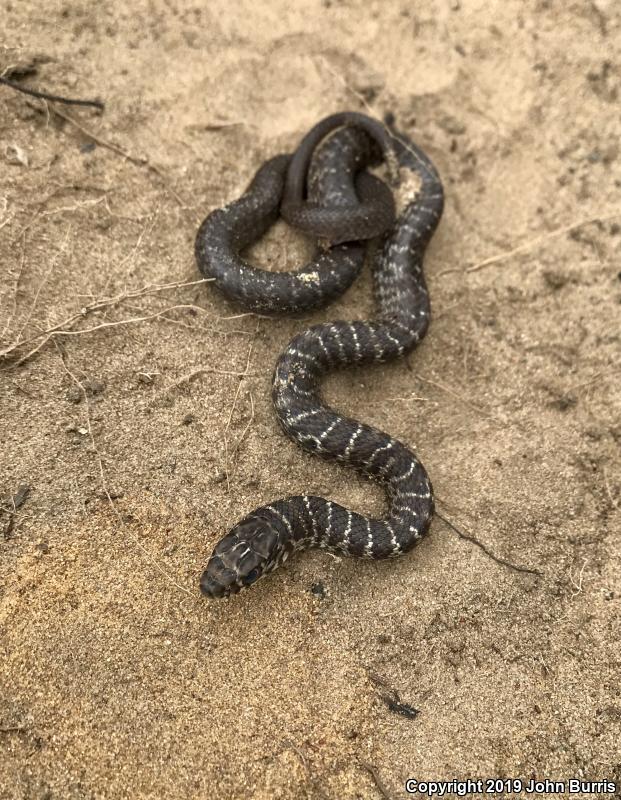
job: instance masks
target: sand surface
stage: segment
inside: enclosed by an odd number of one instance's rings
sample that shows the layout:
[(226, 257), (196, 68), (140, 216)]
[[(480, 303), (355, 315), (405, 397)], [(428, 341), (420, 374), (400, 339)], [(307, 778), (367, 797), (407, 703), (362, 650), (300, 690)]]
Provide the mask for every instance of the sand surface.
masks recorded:
[[(1, 13), (0, 69), (32, 70), (25, 84), (65, 95), (104, 98), (106, 111), (58, 108), (100, 141), (37, 102), (0, 85), (0, 707), (0, 799), (119, 798), (377, 799), (405, 797), (405, 779), (487, 777), (621, 779), (620, 623), (621, 175), (621, 24), (616, 0), (492, 0), (331, 2), (146, 0), (116, 2), (6, 0)], [(311, 321), (367, 317), (373, 310), (368, 273), (335, 304), (303, 319), (272, 320), (242, 315), (209, 285), (196, 285), (192, 240), (205, 213), (239, 195), (262, 160), (293, 147), (314, 121), (338, 109), (366, 109), (380, 117), (388, 111), (434, 158), (446, 184), (446, 212), (425, 261), (435, 319), (422, 346), (405, 362), (331, 375), (324, 390), (331, 403), (415, 446), (432, 477), (441, 513), (487, 548), (460, 537), (437, 517), (425, 542), (401, 561), (368, 563), (305, 552), (252, 590), (228, 602), (209, 602), (198, 594), (198, 577), (215, 542), (241, 515), (270, 500), (293, 493), (318, 493), (367, 513), (382, 513), (383, 493), (350, 471), (303, 454), (277, 427), (269, 395), (272, 365), (290, 337)], [(275, 270), (298, 264), (312, 251), (309, 243), (279, 223), (252, 255)]]

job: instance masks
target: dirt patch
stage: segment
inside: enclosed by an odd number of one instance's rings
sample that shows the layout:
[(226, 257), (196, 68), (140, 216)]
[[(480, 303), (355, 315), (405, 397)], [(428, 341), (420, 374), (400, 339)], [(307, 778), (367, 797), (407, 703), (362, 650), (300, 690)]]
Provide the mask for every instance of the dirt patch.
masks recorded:
[[(5, 5), (0, 66), (36, 70), (27, 84), (65, 95), (103, 98), (106, 112), (60, 108), (74, 123), (0, 85), (0, 351), (16, 347), (0, 372), (0, 798), (354, 798), (405, 797), (405, 779), (487, 777), (621, 779), (619, 676), (620, 438), (620, 160), (621, 28), (613, 2), (497, 2), (288, 3), (50, 2), (45, 8), (26, 0)], [(314, 459), (283, 438), (270, 407), (271, 367), (289, 338), (307, 322), (372, 314), (368, 273), (334, 305), (303, 320), (267, 320), (245, 315), (198, 279), (192, 241), (204, 214), (238, 195), (262, 160), (290, 149), (323, 114), (366, 104), (379, 116), (388, 111), (430, 153), (443, 175), (448, 205), (426, 261), (434, 318), (425, 342), (406, 362), (332, 375), (325, 388), (330, 402), (416, 446), (432, 478), (442, 514), (486, 546), (488, 553), (435, 518), (430, 535), (409, 557), (376, 565), (308, 552), (230, 603), (210, 603), (198, 596), (198, 577), (216, 540), (243, 514), (268, 500), (308, 490), (368, 513), (382, 510), (383, 494), (343, 468)], [(309, 245), (279, 224), (255, 251), (276, 270), (301, 262)], [(490, 555), (542, 574), (517, 571)]]

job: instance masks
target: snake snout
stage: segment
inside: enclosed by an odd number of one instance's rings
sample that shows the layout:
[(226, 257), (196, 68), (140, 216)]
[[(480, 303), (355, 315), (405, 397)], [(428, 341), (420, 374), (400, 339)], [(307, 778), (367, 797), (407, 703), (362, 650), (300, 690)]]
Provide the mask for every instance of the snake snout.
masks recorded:
[(238, 523), (217, 545), (201, 578), (200, 584), (202, 593), (214, 599), (230, 596), (253, 584), (273, 568), (279, 562), (279, 538), (278, 533), (267, 520), (251, 516)]
[(237, 576), (234, 571), (226, 569), (217, 557), (212, 557), (207, 568), (203, 573), (200, 580), (200, 589), (203, 594), (214, 599), (226, 597), (239, 590), (236, 586)]

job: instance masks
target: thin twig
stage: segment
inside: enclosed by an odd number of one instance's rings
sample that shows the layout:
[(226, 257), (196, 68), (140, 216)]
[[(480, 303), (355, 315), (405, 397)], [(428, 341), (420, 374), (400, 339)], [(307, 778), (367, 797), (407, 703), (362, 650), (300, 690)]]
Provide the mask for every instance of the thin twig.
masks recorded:
[(250, 400), (251, 410), (250, 416), (246, 425), (236, 444), (231, 453), (231, 458), (235, 455), (239, 449), (255, 417), (255, 410), (254, 399), (251, 390), (248, 390), (248, 395)]
[(502, 558), (497, 556), (493, 553), (481, 542), (473, 536), (465, 533), (461, 530), (453, 523), (445, 517), (436, 509), (435, 514), (442, 520), (462, 539), (473, 543), (489, 556), (494, 561), (511, 569), (519, 572), (533, 574), (540, 577), (544, 574), (541, 571), (516, 565)]
[(52, 107), (52, 112), (79, 130), (85, 136), (100, 146), (111, 151), (127, 160), (131, 163), (138, 166), (145, 166), (149, 164), (148, 159), (144, 157), (135, 156), (116, 145), (104, 139), (95, 134), (73, 118), (56, 108)]
[(137, 317), (133, 317), (115, 321), (105, 322), (99, 324), (91, 327), (74, 330), (57, 330), (50, 335), (55, 336), (76, 336), (97, 331), (99, 330), (152, 320), (170, 312), (176, 310), (194, 308), (194, 306), (183, 304), (179, 304), (165, 308), (161, 311), (151, 314)]
[(290, 740), (286, 739), (282, 743), (285, 747), (294, 751), (298, 756), (305, 770), (310, 773), (308, 762), (306, 757), (302, 750)]
[[(75, 330), (56, 330), (50, 335), (55, 336), (75, 336), (93, 332), (98, 330), (147, 321), (155, 319), (176, 310), (186, 310), (190, 309), (194, 310), (201, 307), (190, 304), (177, 304), (166, 308), (161, 311), (148, 315), (101, 323), (92, 327)], [(203, 312), (209, 314), (207, 310), (201, 308)], [(171, 318), (169, 321), (176, 321)]]
[(227, 485), (227, 492), (230, 492), (230, 484), (229, 461), (230, 455), (228, 445), (228, 433), (241, 388), (243, 378), (248, 374), (252, 352), (254, 345), (254, 341), (251, 341), (247, 353), (246, 366), (244, 372), (239, 375), (239, 380), (224, 431), (224, 469)]
[(582, 590), (583, 574), (588, 561), (589, 560), (585, 559), (579, 574), (577, 584), (572, 575), (571, 568), (569, 572), (570, 580), (572, 584), (576, 590), (573, 594), (575, 596), (583, 591)]
[[(168, 290), (210, 282), (215, 279), (210, 278), (187, 282), (172, 283), (163, 285), (146, 286), (138, 290), (123, 293), (113, 297), (95, 301), (87, 305), (68, 318), (24, 340), (15, 340), (11, 345), (0, 351), (0, 358), (8, 358), (14, 351), (40, 339), (45, 339), (40, 345), (19, 361), (21, 363), (35, 353), (50, 339), (52, 334), (62, 331), (65, 335), (69, 333), (66, 328), (79, 320), (83, 319), (89, 314), (106, 308), (113, 307), (125, 301)], [(245, 314), (219, 318), (219, 320), (238, 319)]]
[(577, 390), (590, 386), (596, 383), (601, 379), (613, 376), (620, 373), (621, 371), (618, 369), (608, 373), (597, 373), (593, 378), (588, 381), (573, 385), (564, 390), (563, 391), (563, 395), (566, 396), (570, 393)]
[(6, 85), (7, 87), (17, 91), (43, 100), (60, 103), (68, 105), (95, 107), (101, 111), (105, 109), (105, 104), (100, 100), (96, 99), (92, 100), (74, 99), (35, 90), (24, 87), (17, 83), (5, 77), (0, 76), (0, 84)]
[(42, 211), (39, 216), (43, 217), (52, 216), (61, 213), (65, 213), (80, 210), (84, 208), (91, 207), (102, 203), (106, 203), (107, 198), (104, 194), (101, 197), (80, 202), (72, 206), (63, 206), (47, 211)]
[(111, 328), (154, 320), (173, 310), (186, 307), (181, 305), (166, 308), (162, 311), (140, 317), (135, 317), (122, 320), (102, 323), (98, 325), (87, 328), (75, 330), (56, 330), (48, 336), (35, 348), (16, 361), (13, 366), (17, 367), (26, 361), (39, 351), (49, 340), (53, 340), (59, 336), (76, 336), (104, 329)]
[[(50, 111), (76, 128), (85, 136), (93, 142), (108, 150), (120, 156), (136, 166), (145, 167), (156, 174), (164, 182), (166, 187), (173, 196), (178, 204), (183, 208), (187, 207), (183, 200), (173, 187), (165, 174), (145, 156), (135, 156), (116, 145), (98, 136), (71, 117), (65, 114), (55, 107), (46, 105), (45, 110), (49, 116)], [(33, 104), (29, 104), (37, 113), (44, 113), (42, 109)]]
[(2, 219), (0, 222), (0, 230), (3, 228), (13, 220), (15, 216), (15, 213), (9, 213), (8, 210), (9, 205), (8, 201), (6, 197), (2, 197), (3, 204), (2, 215)]
[(262, 373), (244, 371), (244, 372), (220, 369), (213, 367), (200, 367), (182, 376), (156, 394), (152, 399), (151, 404), (155, 403), (158, 399), (184, 384), (189, 382), (194, 378), (204, 374), (208, 374), (212, 373), (239, 377), (240, 378), (259, 375)]
[(359, 758), (358, 759), (360, 765), (367, 770), (373, 779), (380, 794), (387, 800), (392, 800), (392, 795), (391, 795), (381, 779), (377, 770), (373, 765)]
[(12, 725), (10, 726), (0, 726), (0, 733), (21, 732), (29, 729), (30, 726), (24, 725)]
[(98, 136), (71, 117), (65, 114), (55, 107), (51, 107), (52, 112), (78, 129), (81, 133), (92, 141), (104, 148), (109, 150), (122, 157), (134, 165), (147, 168), (156, 174), (164, 181), (168, 189), (174, 197), (178, 204), (183, 208), (185, 204), (183, 200), (171, 185), (168, 179), (159, 168), (155, 165), (145, 156), (136, 156), (116, 145)]
[(525, 251), (529, 250), (546, 241), (571, 232), (587, 225), (599, 222), (607, 222), (621, 217), (621, 212), (606, 216), (602, 215), (589, 218), (549, 232), (527, 241), (520, 245), (508, 251), (503, 252), (487, 258), (482, 261), (468, 267), (464, 271), (457, 268), (451, 268), (440, 272), (436, 277), (441, 277), (448, 274), (459, 272), (469, 274), (505, 260)]
[[(249, 336), (254, 336), (252, 331), (240, 329), (232, 328), (228, 330), (194, 324), (189, 324), (173, 317), (169, 317), (165, 315), (166, 310), (165, 308), (160, 319), (173, 325), (192, 331), (202, 331), (217, 335), (230, 336), (228, 335)], [(190, 304), (183, 306), (189, 310), (194, 310), (199, 311), (211, 318), (213, 318), (212, 312), (200, 306)], [(127, 307), (131, 310), (141, 312), (144, 310), (140, 305), (128, 304)], [(216, 317), (217, 321), (227, 320), (231, 317)]]
[(46, 271), (42, 280), (38, 286), (33, 300), (25, 318), (17, 335), (18, 340), (23, 333), (23, 332), (32, 318), (41, 292), (51, 275), (59, 259), (64, 252), (68, 242), (71, 228), (68, 227), (63, 241), (57, 254), (51, 261)]
[(491, 413), (472, 403), (463, 397), (463, 395), (440, 383), (426, 378), (419, 374), (417, 374), (417, 378), (423, 382), (436, 387), (456, 398), (477, 412), (497, 421), (496, 417)]

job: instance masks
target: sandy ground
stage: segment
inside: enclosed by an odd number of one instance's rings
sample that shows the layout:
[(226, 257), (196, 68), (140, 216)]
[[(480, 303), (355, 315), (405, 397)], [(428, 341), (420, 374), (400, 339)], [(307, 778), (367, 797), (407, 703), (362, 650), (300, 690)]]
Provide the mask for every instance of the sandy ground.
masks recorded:
[[(0, 798), (6, 798), (339, 798), (405, 798), (405, 778), (529, 777), (620, 781), (620, 350), (621, 26), (615, 0), (320, 2), (143, 0), (107, 3), (13, 0), (3, 3), (0, 66), (37, 70), (24, 83), (58, 93), (106, 99), (106, 113), (59, 108), (101, 141), (12, 90), (0, 86), (0, 440)], [(462, 539), (437, 517), (424, 544), (399, 562), (372, 564), (307, 552), (250, 591), (228, 602), (209, 602), (198, 594), (198, 577), (215, 542), (242, 514), (269, 500), (308, 490), (367, 512), (381, 513), (383, 493), (345, 469), (307, 456), (280, 434), (269, 401), (272, 364), (289, 338), (310, 320), (364, 317), (373, 311), (368, 275), (334, 305), (303, 320), (243, 318), (210, 285), (194, 285), (193, 238), (203, 215), (239, 194), (261, 161), (291, 148), (315, 121), (334, 110), (365, 108), (380, 116), (389, 109), (437, 162), (446, 186), (447, 210), (426, 259), (435, 320), (421, 348), (406, 362), (332, 375), (325, 388), (329, 401), (415, 446), (432, 476), (442, 514), (485, 546)], [(279, 223), (253, 255), (277, 270), (301, 263), (310, 245)]]

